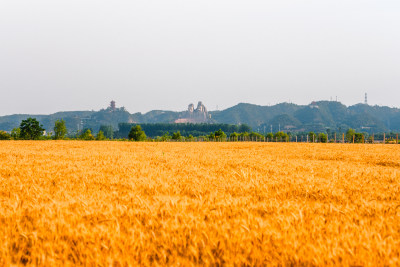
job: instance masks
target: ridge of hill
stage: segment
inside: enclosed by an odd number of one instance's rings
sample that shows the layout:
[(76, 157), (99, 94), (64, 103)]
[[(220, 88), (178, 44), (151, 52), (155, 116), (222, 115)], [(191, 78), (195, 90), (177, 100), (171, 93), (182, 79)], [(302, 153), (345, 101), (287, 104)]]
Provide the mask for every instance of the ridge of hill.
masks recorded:
[[(339, 102), (333, 101), (317, 101), (307, 105), (298, 105), (290, 103), (282, 103), (271, 106), (264, 106), (245, 103), (241, 103), (221, 111), (209, 111), (210, 116), (209, 123), (246, 124), (252, 127), (254, 131), (263, 132), (275, 132), (279, 130), (288, 131), (313, 131), (317, 132), (336, 131), (342, 131), (352, 128), (360, 131), (369, 132), (400, 131), (400, 109), (383, 106), (372, 106), (364, 104), (358, 104), (348, 107)], [(21, 120), (31, 117), (37, 118), (47, 131), (52, 131), (55, 120), (64, 119), (69, 132), (90, 128), (96, 133), (101, 125), (110, 125), (117, 131), (119, 123), (173, 123), (187, 115), (187, 111), (179, 111), (153, 110), (146, 113), (130, 113), (124, 108), (109, 107), (98, 111), (79, 111), (59, 112), (48, 115), (17, 114), (4, 116), (0, 116), (0, 130), (10, 131), (14, 128), (19, 126)]]

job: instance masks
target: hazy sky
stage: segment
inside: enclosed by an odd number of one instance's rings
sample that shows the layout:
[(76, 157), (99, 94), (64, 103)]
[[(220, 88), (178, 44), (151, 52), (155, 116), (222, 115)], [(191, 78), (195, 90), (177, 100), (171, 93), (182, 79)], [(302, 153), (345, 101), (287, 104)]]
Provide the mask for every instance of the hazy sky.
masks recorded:
[(313, 100), (327, 100), (336, 98), (347, 105), (363, 102), (364, 92), (368, 93), (369, 103), (400, 107), (400, 0), (303, 0), (246, 1), (226, 0), (157, 0), (126, 1), (42, 0), (0, 0), (0, 115), (19, 113), (51, 113), (63, 110), (97, 110), (108, 105), (113, 98), (119, 106), (124, 106), (131, 112), (144, 112), (154, 109), (185, 110), (189, 103), (202, 100), (209, 110), (223, 109), (242, 102), (264, 105), (288, 102), (307, 104)]

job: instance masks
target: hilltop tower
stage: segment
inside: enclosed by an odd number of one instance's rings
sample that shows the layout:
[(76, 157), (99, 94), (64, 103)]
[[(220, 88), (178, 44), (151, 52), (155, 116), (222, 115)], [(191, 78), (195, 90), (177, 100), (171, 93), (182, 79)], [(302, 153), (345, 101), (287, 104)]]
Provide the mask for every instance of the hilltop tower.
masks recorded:
[(113, 99), (110, 103), (110, 107), (111, 111), (115, 111), (116, 109), (116, 103)]
[(365, 93), (365, 99), (364, 104), (367, 105), (368, 105), (367, 97), (367, 93)]

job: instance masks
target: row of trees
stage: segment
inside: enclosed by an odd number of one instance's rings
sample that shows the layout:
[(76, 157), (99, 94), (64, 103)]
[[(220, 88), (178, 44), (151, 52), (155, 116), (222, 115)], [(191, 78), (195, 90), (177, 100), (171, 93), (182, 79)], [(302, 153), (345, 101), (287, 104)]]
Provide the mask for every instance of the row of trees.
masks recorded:
[[(128, 135), (128, 139), (134, 141), (144, 141), (148, 140), (155, 141), (190, 141), (196, 139), (215, 141), (261, 141), (288, 142), (296, 138), (296, 141), (305, 142), (318, 142), (320, 143), (333, 142), (332, 136), (328, 136), (326, 133), (317, 133), (312, 132), (295, 135), (283, 132), (269, 133), (265, 135), (255, 132), (240, 132), (242, 133), (233, 132), (228, 135), (221, 129), (205, 135), (195, 137), (190, 134), (185, 136), (178, 130), (171, 135), (167, 132), (160, 136), (152, 138), (147, 137), (145, 132), (140, 125), (135, 125), (131, 127)], [(18, 140), (27, 140), (50, 139), (60, 140), (66, 138), (68, 132), (64, 120), (56, 120), (54, 127), (54, 135), (43, 136), (45, 131), (42, 125), (34, 118), (29, 118), (21, 121), (20, 127), (12, 129), (10, 134), (4, 131), (0, 131), (0, 140), (7, 140), (11, 139)], [(102, 125), (96, 135), (93, 134), (91, 129), (86, 129), (73, 135), (67, 138), (85, 140), (108, 140), (113, 138), (113, 131), (112, 126), (108, 126)], [(353, 129), (349, 129), (344, 136), (347, 143), (355, 143), (372, 142), (374, 137), (355, 132)], [(340, 143), (342, 137), (338, 137)], [(332, 139), (328, 140), (329, 137)]]
[(32, 118), (28, 118), (28, 119), (22, 121), (19, 127), (20, 128), (15, 128), (11, 131), (11, 135), (3, 131), (0, 132), (0, 139), (5, 140), (10, 139), (19, 140), (17, 139), (30, 140), (36, 140), (40, 139), (43, 135), (44, 129), (43, 127), (36, 119)]
[[(197, 139), (205, 140), (218, 141), (228, 141), (260, 141), (264, 140), (280, 142), (287, 142), (290, 140), (290, 136), (286, 133), (282, 132), (272, 133), (268, 133), (266, 136), (256, 132), (244, 132), (240, 133), (234, 132), (228, 135), (220, 129), (207, 135), (197, 137)], [(170, 136), (168, 132), (161, 136), (156, 137), (155, 139), (147, 138), (145, 133), (142, 129), (140, 125), (136, 125), (131, 128), (128, 136), (129, 140), (136, 141), (154, 140), (159, 141), (167, 141), (171, 140), (176, 141), (190, 141), (196, 139), (192, 135), (184, 136), (179, 131), (175, 132)], [(317, 135), (311, 131), (309, 134), (309, 140), (312, 140), (314, 142), (320, 142), (327, 143), (327, 138), (326, 134), (322, 133)]]
[[(265, 135), (255, 132), (246, 132), (238, 133), (234, 132), (228, 135), (220, 129), (216, 131), (204, 136), (195, 137), (198, 139), (208, 141), (258, 141), (281, 142), (286, 142), (293, 141), (319, 143), (335, 142), (359, 143), (372, 142), (374, 141), (373, 136), (367, 136), (363, 133), (359, 133), (352, 129), (349, 129), (343, 136), (345, 140), (333, 138), (325, 133), (319, 133), (309, 132), (304, 134), (296, 135), (289, 134), (281, 131), (276, 133), (269, 133)], [(184, 136), (179, 131), (175, 132), (171, 135), (167, 132), (166, 134), (157, 137), (153, 139), (146, 137), (146, 133), (142, 129), (140, 125), (136, 125), (131, 128), (128, 136), (129, 140), (136, 141), (144, 141), (148, 140), (163, 141), (190, 141), (196, 139), (192, 135)], [(385, 138), (385, 142), (398, 141), (397, 139), (390, 138)], [(331, 137), (331, 139), (327, 138)]]
[[(65, 123), (65, 121), (61, 119), (56, 121), (53, 129), (54, 131), (54, 136), (50, 135), (44, 136), (45, 130), (41, 124), (34, 118), (27, 118), (26, 120), (22, 120), (19, 127), (12, 130), (10, 134), (4, 131), (0, 131), (0, 140), (30, 140), (51, 139), (60, 140), (66, 138), (68, 132)], [(105, 140), (107, 139), (101, 129), (96, 136), (93, 135), (90, 129), (87, 129), (74, 136), (76, 139), (89, 140)], [(107, 127), (106, 129), (108, 132), (109, 130)], [(111, 136), (112, 134), (112, 127), (111, 129)]]
[[(146, 135), (152, 138), (160, 137), (167, 134), (172, 133), (180, 132), (184, 136), (191, 136), (198, 137), (207, 135), (216, 131), (220, 129), (228, 134), (235, 132), (251, 132), (251, 127), (244, 124), (238, 125), (226, 124), (196, 123), (145, 123), (140, 125), (142, 130), (145, 131)], [(132, 123), (118, 123), (118, 131), (115, 132), (115, 136), (118, 138), (126, 138), (133, 127), (134, 127), (138, 124)]]
[[(195, 139), (195, 137), (191, 135), (186, 136), (182, 135), (180, 131), (175, 131), (171, 136), (168, 132), (161, 136), (159, 136), (153, 139), (147, 138), (145, 133), (142, 129), (140, 125), (136, 125), (131, 128), (128, 136), (129, 140), (136, 141), (154, 140), (157, 141), (191, 141)], [(245, 140), (251, 140), (256, 139), (261, 140), (264, 136), (258, 133), (253, 132), (249, 133), (248, 132), (238, 133), (234, 132), (229, 135), (229, 139), (225, 132), (220, 129), (207, 135), (196, 137), (197, 139), (217, 141), (224, 141), (228, 139), (232, 141)], [(285, 136), (286, 134), (282, 132), (275, 136)], [(283, 138), (279, 138), (280, 142)]]

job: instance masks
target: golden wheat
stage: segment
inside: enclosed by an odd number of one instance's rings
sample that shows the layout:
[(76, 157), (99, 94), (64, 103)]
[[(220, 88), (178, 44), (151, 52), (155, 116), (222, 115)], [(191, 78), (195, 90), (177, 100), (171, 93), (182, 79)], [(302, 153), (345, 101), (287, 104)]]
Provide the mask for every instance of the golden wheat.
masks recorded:
[(24, 141), (2, 141), (0, 147), (0, 265), (24, 264), (49, 265), (185, 265), (400, 265), (400, 259), (400, 148), (395, 145), (368, 145), (265, 143), (150, 143), (59, 141), (36, 142)]

